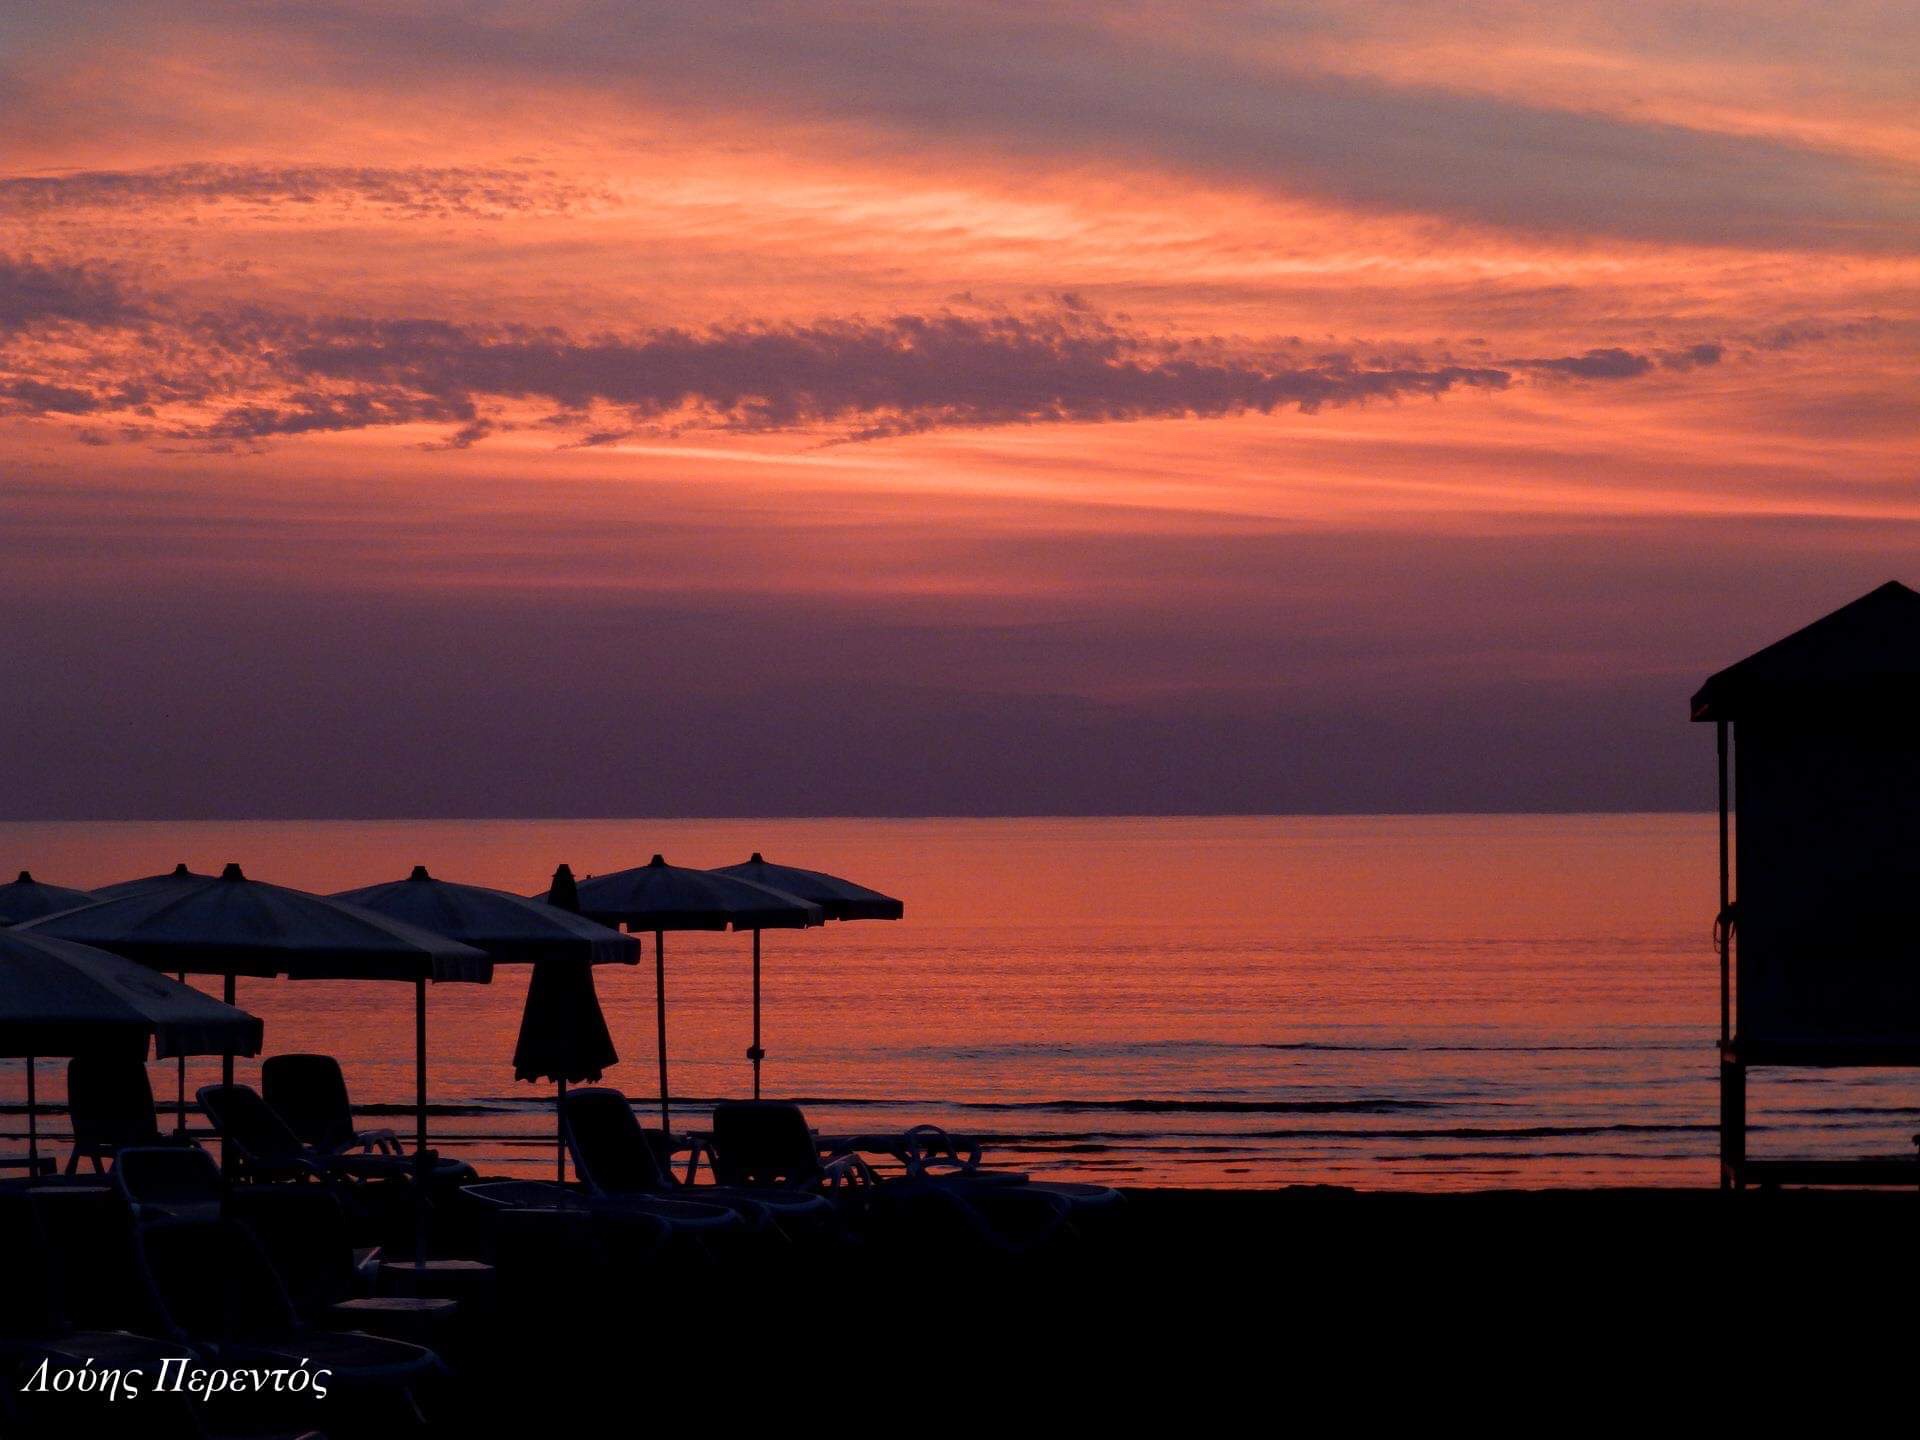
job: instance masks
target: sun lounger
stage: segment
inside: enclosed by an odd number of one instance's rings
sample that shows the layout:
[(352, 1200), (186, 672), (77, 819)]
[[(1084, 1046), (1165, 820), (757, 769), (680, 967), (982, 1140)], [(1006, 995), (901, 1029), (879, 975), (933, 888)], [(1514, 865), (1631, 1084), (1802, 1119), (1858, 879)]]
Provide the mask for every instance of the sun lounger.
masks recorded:
[(250, 1086), (236, 1084), (201, 1087), (195, 1095), (224, 1145), (233, 1148), (234, 1170), (238, 1178), (261, 1181), (404, 1176), (406, 1168), (390, 1156), (338, 1156), (304, 1143)]
[[(339, 1154), (305, 1143), (251, 1087), (237, 1084), (205, 1086), (196, 1092), (199, 1103), (224, 1142), (234, 1147), (237, 1169), (242, 1178), (267, 1181), (321, 1178), (363, 1180), (412, 1178), (415, 1166), (413, 1156), (359, 1153)], [(461, 1161), (435, 1160), (432, 1179), (455, 1183), (473, 1173)]]
[[(904, 1181), (927, 1187), (952, 1189), (966, 1197), (977, 1217), (995, 1231), (1019, 1233), (1047, 1231), (1047, 1211), (1054, 1209), (1080, 1217), (1119, 1202), (1119, 1192), (1100, 1186), (1032, 1181), (1025, 1173), (981, 1167), (981, 1148), (976, 1140), (957, 1141), (936, 1125), (920, 1125), (894, 1136), (861, 1136), (862, 1143), (890, 1154), (902, 1164), (905, 1176), (890, 1182), (889, 1199), (898, 1200), (910, 1193), (897, 1187)], [(723, 1183), (788, 1185), (831, 1190), (834, 1171), (855, 1157), (821, 1146), (799, 1106), (775, 1101), (741, 1101), (716, 1104), (713, 1116), (713, 1162), (716, 1175)]]
[(262, 1097), (302, 1141), (324, 1151), (341, 1154), (356, 1150), (397, 1155), (403, 1152), (396, 1133), (390, 1129), (355, 1130), (349, 1093), (338, 1061), (331, 1055), (292, 1053), (268, 1057), (261, 1066)]
[(981, 1146), (977, 1140), (958, 1140), (936, 1125), (918, 1125), (903, 1133), (889, 1149), (912, 1177), (964, 1185), (1014, 1186), (1028, 1191), (1050, 1195), (1066, 1203), (1077, 1221), (1083, 1221), (1093, 1214), (1112, 1210), (1124, 1202), (1121, 1192), (1111, 1187), (1090, 1183), (1034, 1180), (1024, 1173), (981, 1167)]
[(344, 1401), (392, 1418), (419, 1418), (415, 1402), (419, 1386), (445, 1372), (439, 1357), (431, 1349), (358, 1331), (326, 1331), (303, 1323), (257, 1239), (236, 1222), (163, 1221), (140, 1230), (136, 1258), (155, 1313), (175, 1341), (195, 1346), (224, 1366), (302, 1368), (310, 1372), (329, 1371), (333, 1392), (325, 1403), (330, 1423)]
[(132, 1146), (151, 1147), (186, 1143), (183, 1138), (161, 1132), (145, 1061), (128, 1055), (92, 1055), (74, 1057), (68, 1064), (68, 1104), (74, 1139), (65, 1173), (73, 1175), (82, 1159), (90, 1160), (96, 1173), (122, 1149)]
[(80, 1364), (89, 1356), (101, 1365), (156, 1366), (160, 1358), (180, 1351), (159, 1341), (123, 1330), (80, 1329), (69, 1318), (52, 1245), (41, 1226), (30, 1198), (24, 1194), (0, 1195), (0, 1254), (6, 1255), (5, 1283), (0, 1284), (0, 1380), (25, 1362), (36, 1366), (44, 1356), (55, 1355), (57, 1363)]
[(228, 1213), (259, 1241), (302, 1320), (329, 1329), (356, 1329), (441, 1350), (460, 1306), (456, 1300), (442, 1297), (374, 1295), (383, 1258), (379, 1248), (355, 1249), (344, 1209), (335, 1194), (316, 1186), (256, 1186), (237, 1189)]
[(834, 1208), (820, 1195), (790, 1190), (680, 1184), (661, 1163), (624, 1094), (611, 1088), (591, 1087), (567, 1091), (561, 1102), (562, 1132), (580, 1178), (593, 1194), (617, 1200), (633, 1198), (673, 1199), (725, 1206), (753, 1226), (776, 1224), (784, 1229), (823, 1227), (834, 1223)]
[(113, 1182), (137, 1222), (146, 1223), (162, 1219), (217, 1219), (221, 1212), (222, 1184), (218, 1166), (212, 1156), (198, 1146), (134, 1146), (120, 1151), (112, 1172)]
[(799, 1106), (776, 1101), (741, 1101), (716, 1104), (712, 1121), (711, 1163), (717, 1182), (728, 1186), (795, 1189), (827, 1194), (875, 1183), (874, 1173), (857, 1155), (824, 1155)]

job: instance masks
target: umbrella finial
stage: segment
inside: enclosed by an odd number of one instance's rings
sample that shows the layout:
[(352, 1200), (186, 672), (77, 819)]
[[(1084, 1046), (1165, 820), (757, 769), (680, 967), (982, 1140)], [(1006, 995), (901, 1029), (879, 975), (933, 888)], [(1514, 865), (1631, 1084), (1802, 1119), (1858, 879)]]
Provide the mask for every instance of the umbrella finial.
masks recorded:
[(580, 907), (576, 880), (569, 864), (561, 863), (555, 870), (547, 897), (548, 903), (560, 908), (578, 913)]
[(191, 873), (185, 862), (178, 862), (171, 873), (174, 878), (189, 878)]
[(649, 863), (654, 867), (665, 867), (666, 863), (662, 854), (656, 852)]
[(426, 867), (422, 864), (416, 864), (412, 869), (409, 877), (410, 881), (429, 881), (431, 877)]
[(30, 871), (23, 869), (19, 871), (16, 883), (23, 884), (34, 884)]
[(756, 850), (752, 854), (748, 863), (753, 864), (765, 864), (762, 853)]
[(227, 881), (241, 881), (246, 878), (242, 872), (241, 867), (236, 862), (227, 862), (223, 868), (220, 878)]

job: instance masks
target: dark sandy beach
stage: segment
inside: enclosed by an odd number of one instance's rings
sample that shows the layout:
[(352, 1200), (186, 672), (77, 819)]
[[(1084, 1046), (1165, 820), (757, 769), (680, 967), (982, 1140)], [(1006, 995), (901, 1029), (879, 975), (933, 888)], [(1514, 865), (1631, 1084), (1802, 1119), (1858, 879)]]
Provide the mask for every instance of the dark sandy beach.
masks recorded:
[[(1915, 1196), (1891, 1192), (1516, 1191), (1431, 1195), (1294, 1188), (1267, 1192), (1135, 1190), (1109, 1225), (1091, 1228), (1076, 1251), (1041, 1262), (892, 1264), (875, 1256), (775, 1273), (716, 1276), (713, 1284), (656, 1292), (664, 1317), (642, 1302), (593, 1336), (570, 1334), (552, 1362), (586, 1388), (614, 1394), (637, 1375), (686, 1377), (692, 1416), (778, 1419), (800, 1396), (857, 1426), (941, 1415), (974, 1425), (1013, 1417), (1074, 1427), (1164, 1425), (1175, 1431), (1332, 1425), (1334, 1414), (1429, 1424), (1445, 1417), (1547, 1424), (1637, 1411), (1719, 1391), (1728, 1417), (1768, 1400), (1788, 1407), (1827, 1356), (1870, 1368), (1905, 1343), (1882, 1322), (1904, 1307), (1914, 1269)], [(1792, 1355), (1777, 1371), (1755, 1369), (1777, 1351)], [(1720, 1363), (1735, 1365), (1738, 1383), (1723, 1386)], [(487, 1405), (514, 1403), (510, 1382)], [(668, 1383), (665, 1414), (683, 1403)]]

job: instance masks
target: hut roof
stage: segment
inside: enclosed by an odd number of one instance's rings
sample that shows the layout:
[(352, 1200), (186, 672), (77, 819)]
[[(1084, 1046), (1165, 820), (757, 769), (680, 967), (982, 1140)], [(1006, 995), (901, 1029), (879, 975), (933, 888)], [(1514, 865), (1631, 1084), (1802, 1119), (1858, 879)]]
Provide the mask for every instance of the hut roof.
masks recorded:
[(1694, 721), (1728, 721), (1781, 712), (1852, 711), (1920, 698), (1920, 594), (1898, 582), (1890, 581), (1841, 608), (1709, 677), (1690, 702)]

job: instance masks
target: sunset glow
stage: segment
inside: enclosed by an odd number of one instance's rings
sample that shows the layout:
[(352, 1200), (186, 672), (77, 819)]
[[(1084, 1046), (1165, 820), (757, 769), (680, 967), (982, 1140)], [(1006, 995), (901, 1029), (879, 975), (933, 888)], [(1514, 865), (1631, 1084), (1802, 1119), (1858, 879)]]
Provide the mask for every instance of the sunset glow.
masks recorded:
[(1711, 797), (1683, 700), (1705, 671), (1888, 577), (1913, 578), (1920, 310), (1920, 20), (1885, 5), (1045, 6), (207, 5), (166, 16), (140, 5), (11, 7), (0, 28), (0, 544), (0, 653), (32, 719), (5, 742), (13, 815), (566, 814), (1699, 807)]

